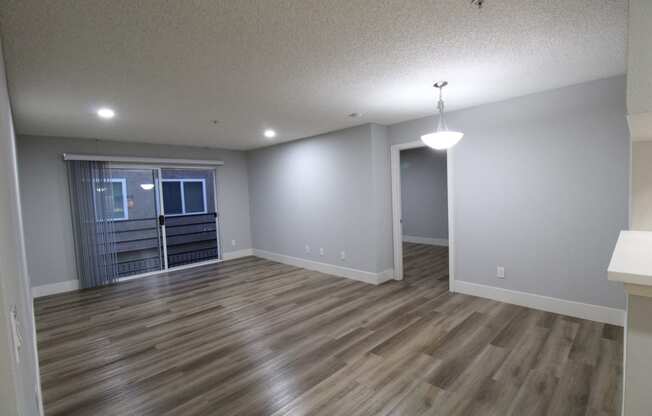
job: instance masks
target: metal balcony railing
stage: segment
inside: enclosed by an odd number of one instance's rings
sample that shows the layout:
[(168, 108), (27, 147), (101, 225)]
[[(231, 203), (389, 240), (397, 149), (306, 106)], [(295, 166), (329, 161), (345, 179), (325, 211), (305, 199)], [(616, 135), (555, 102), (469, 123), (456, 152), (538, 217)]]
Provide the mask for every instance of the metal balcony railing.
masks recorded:
[[(144, 218), (115, 221), (115, 238), (120, 276), (127, 276), (163, 269), (163, 240), (162, 229), (157, 218)], [(211, 213), (167, 216), (165, 218), (168, 264), (171, 267), (218, 258), (218, 248), (215, 218), (215, 213)]]

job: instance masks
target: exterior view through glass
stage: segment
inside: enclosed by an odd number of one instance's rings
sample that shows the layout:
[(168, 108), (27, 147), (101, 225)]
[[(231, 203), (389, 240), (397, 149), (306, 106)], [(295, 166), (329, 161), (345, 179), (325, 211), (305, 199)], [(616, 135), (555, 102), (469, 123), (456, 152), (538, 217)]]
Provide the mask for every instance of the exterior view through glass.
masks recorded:
[(219, 252), (215, 203), (215, 170), (207, 168), (160, 168), (154, 166), (146, 168), (111, 167), (111, 183), (113, 187), (113, 219), (115, 234), (119, 277), (123, 277), (160, 270), (177, 266), (219, 258)]
[(219, 251), (217, 227), (217, 211), (215, 205), (215, 169), (186, 168), (172, 169), (167, 168), (161, 170), (162, 174), (161, 179), (163, 186), (163, 205), (165, 220), (165, 231), (166, 235), (168, 267), (172, 267), (219, 258)]

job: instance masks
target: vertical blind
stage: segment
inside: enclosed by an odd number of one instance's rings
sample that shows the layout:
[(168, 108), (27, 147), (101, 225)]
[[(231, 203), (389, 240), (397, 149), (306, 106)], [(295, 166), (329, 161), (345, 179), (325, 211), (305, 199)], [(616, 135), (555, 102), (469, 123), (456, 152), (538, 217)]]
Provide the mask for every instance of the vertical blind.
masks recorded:
[(74, 160), (67, 160), (68, 170), (77, 270), (81, 288), (90, 288), (109, 284), (117, 282), (119, 276), (114, 224), (115, 211), (123, 207), (116, 207), (115, 189), (108, 162), (102, 161)]

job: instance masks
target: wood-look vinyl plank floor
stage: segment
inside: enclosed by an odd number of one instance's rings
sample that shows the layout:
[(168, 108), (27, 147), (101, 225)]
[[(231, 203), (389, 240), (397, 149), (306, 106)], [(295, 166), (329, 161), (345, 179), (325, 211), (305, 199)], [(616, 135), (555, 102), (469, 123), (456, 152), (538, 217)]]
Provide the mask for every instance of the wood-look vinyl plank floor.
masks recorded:
[(39, 356), (46, 415), (418, 415), (618, 415), (622, 381), (622, 328), (448, 292), (448, 249), (443, 247), (406, 243), (404, 247), (405, 281), (373, 286), (256, 258), (249, 257), (127, 282), (112, 286), (39, 298), (35, 303)]

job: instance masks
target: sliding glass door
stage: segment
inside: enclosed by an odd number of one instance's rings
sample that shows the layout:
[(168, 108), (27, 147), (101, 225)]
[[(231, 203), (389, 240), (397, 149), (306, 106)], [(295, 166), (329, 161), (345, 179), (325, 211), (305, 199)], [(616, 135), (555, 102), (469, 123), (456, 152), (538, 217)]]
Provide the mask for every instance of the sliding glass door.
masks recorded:
[(68, 165), (72, 212), (78, 268), (83, 288), (116, 283), (120, 278), (173, 268), (184, 265), (218, 259), (220, 253), (216, 204), (215, 168), (177, 167), (171, 168), (153, 165), (115, 164), (104, 161), (80, 160), (69, 160)]
[(159, 168), (110, 167), (110, 183), (113, 188), (109, 190), (112, 200), (112, 214), (115, 249), (117, 255), (118, 275), (122, 277), (165, 269), (164, 252), (164, 240), (162, 228), (159, 224), (160, 200), (159, 191)]
[(162, 210), (164, 221), (167, 262), (168, 267), (174, 267), (187, 264), (212, 260), (219, 258), (219, 246), (215, 189), (215, 170), (199, 168), (163, 168), (161, 172)]
[(119, 273), (121, 277), (180, 266), (219, 258), (219, 250), (215, 190), (215, 170), (207, 168), (191, 168), (131, 167), (118, 165), (111, 167), (111, 174), (115, 230), (117, 243)]

